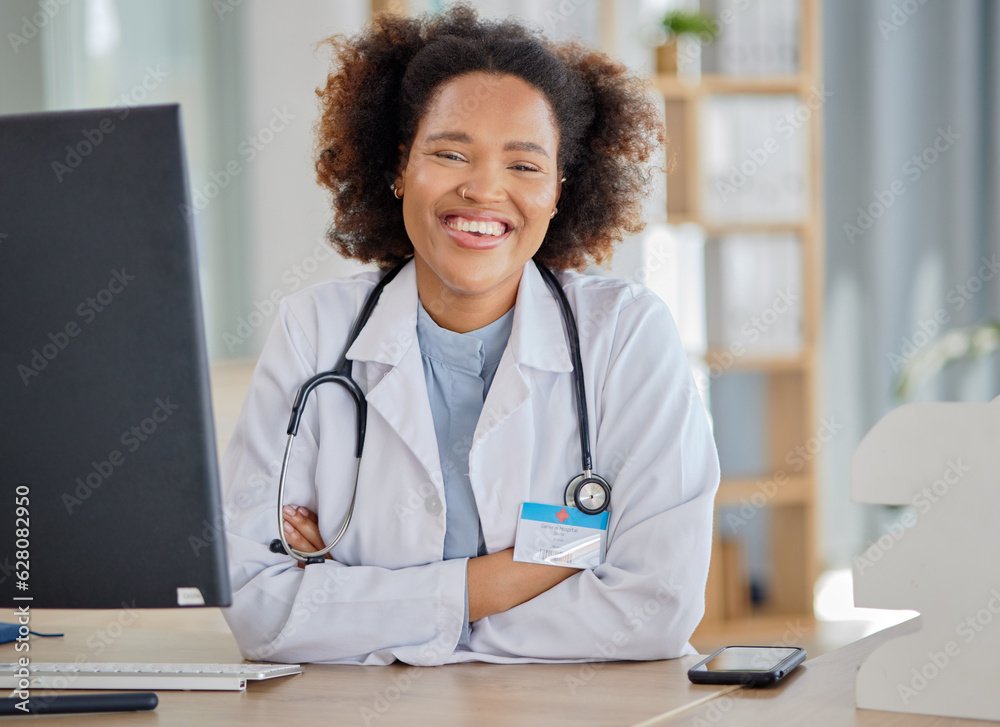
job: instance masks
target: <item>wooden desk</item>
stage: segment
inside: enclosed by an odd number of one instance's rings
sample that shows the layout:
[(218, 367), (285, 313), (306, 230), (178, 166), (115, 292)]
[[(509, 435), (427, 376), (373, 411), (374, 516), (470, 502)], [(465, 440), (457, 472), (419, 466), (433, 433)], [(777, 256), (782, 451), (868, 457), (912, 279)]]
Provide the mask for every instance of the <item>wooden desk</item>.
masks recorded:
[[(29, 724), (78, 725), (179, 725), (301, 727), (313, 724), (411, 726), (590, 725), (689, 725), (693, 727), (744, 727), (784, 725), (890, 727), (996, 727), (997, 723), (855, 709), (854, 702), (855, 674), (864, 658), (888, 638), (914, 630), (915, 622), (909, 621), (807, 662), (775, 688), (749, 690), (691, 685), (685, 674), (698, 656), (669, 661), (562, 665), (491, 665), (478, 663), (425, 668), (397, 664), (383, 668), (309, 664), (303, 674), (250, 685), (246, 692), (159, 692), (160, 705), (154, 712), (32, 718)], [(174, 630), (130, 627), (108, 629), (115, 612), (92, 612), (86, 623), (67, 628), (63, 639), (32, 638), (32, 661), (115, 661), (242, 662), (231, 634), (206, 630)], [(60, 628), (51, 611), (35, 627), (44, 630)], [(13, 644), (0, 645), (0, 660), (14, 660)]]
[[(303, 727), (314, 724), (393, 726), (397, 725), (474, 726), (527, 725), (633, 725), (725, 692), (728, 688), (691, 685), (685, 673), (699, 658), (689, 657), (670, 661), (559, 665), (491, 665), (479, 663), (423, 668), (396, 664), (386, 667), (308, 665), (303, 674), (250, 685), (246, 692), (159, 692), (160, 704), (154, 712), (70, 716), (73, 725), (210, 725)], [(102, 638), (94, 628), (73, 626), (59, 639), (31, 638), (32, 661), (76, 661), (79, 655), (89, 661), (242, 662), (235, 642), (230, 634), (129, 628), (112, 630), (117, 638)], [(32, 718), (30, 724), (68, 724), (66, 715)], [(0, 646), (0, 659), (14, 661), (13, 643)]]
[(982, 721), (860, 709), (855, 708), (855, 682), (857, 671), (867, 655), (887, 640), (916, 630), (916, 619), (911, 619), (830, 653), (808, 661), (775, 687), (763, 689), (742, 689), (722, 696), (672, 719), (657, 721), (657, 725), (685, 724), (690, 726), (747, 727), (785, 725), (806, 725), (810, 727), (845, 726), (882, 727), (997, 727), (998, 723)]

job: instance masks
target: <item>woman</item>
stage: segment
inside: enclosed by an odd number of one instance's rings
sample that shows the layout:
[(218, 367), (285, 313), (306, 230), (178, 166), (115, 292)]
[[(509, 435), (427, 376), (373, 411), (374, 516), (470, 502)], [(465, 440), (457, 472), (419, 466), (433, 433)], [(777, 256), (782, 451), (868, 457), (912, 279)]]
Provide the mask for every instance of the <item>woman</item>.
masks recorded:
[[(444, 14), (413, 19), (382, 15), (359, 38), (331, 38), (340, 64), (320, 95), (318, 180), (334, 194), (335, 222), (328, 236), (342, 254), (386, 269), (402, 264), (346, 355), (367, 401), (367, 429), (353, 521), (325, 561), (300, 568), (290, 556), (267, 548), (275, 533), (276, 492), (289, 408), (301, 383), (338, 362), (366, 298), (384, 272), (325, 282), (286, 298), (259, 360), (234, 436), (223, 460), (234, 603), (225, 615), (247, 659), (425, 665), (472, 660), (502, 662), (672, 658), (693, 651), (687, 641), (703, 613), (718, 462), (707, 419), (670, 313), (660, 299), (640, 285), (575, 272), (611, 256), (613, 243), (642, 229), (641, 204), (650, 179), (648, 166), (664, 140), (660, 121), (640, 82), (609, 58), (574, 44), (554, 45), (513, 21), (485, 22), (469, 7), (455, 5)], [(555, 270), (579, 327), (595, 473), (606, 477), (612, 490), (605, 562), (585, 570), (512, 560), (522, 502), (563, 505), (568, 481), (581, 470), (581, 431), (574, 398), (574, 373), (560, 309), (534, 260)], [(344, 521), (355, 486), (354, 408), (343, 388), (319, 387), (305, 410), (288, 471), (284, 530), (290, 547), (313, 552), (332, 540)]]

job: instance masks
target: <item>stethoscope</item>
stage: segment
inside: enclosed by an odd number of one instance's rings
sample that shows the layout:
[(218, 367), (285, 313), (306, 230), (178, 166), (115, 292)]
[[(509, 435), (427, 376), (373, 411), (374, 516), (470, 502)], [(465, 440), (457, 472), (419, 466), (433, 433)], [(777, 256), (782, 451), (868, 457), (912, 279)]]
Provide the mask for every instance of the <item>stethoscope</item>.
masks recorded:
[[(300, 387), (292, 405), (292, 411), (287, 430), (288, 437), (280, 472), (278, 491), (278, 526), (279, 538), (270, 542), (270, 551), (277, 553), (286, 553), (307, 564), (322, 562), (326, 554), (336, 545), (346, 532), (352, 517), (356, 499), (361, 458), (365, 439), (367, 410), (365, 395), (352, 377), (352, 361), (347, 358), (347, 352), (369, 319), (385, 286), (395, 278), (409, 260), (408, 258), (386, 274), (370, 293), (355, 324), (336, 368), (313, 376)], [(313, 552), (300, 551), (289, 546), (285, 535), (283, 510), (286, 475), (294, 438), (297, 434), (304, 407), (309, 394), (318, 386), (329, 382), (337, 383), (346, 389), (355, 401), (357, 439), (354, 489), (346, 517), (333, 541), (321, 550)], [(610, 504), (611, 488), (606, 480), (592, 472), (592, 461), (589, 437), (589, 421), (586, 405), (584, 376), (577, 326), (564, 291), (552, 272), (538, 260), (534, 260), (535, 264), (560, 306), (573, 362), (573, 371), (582, 458), (582, 473), (570, 480), (565, 491), (565, 504), (589, 515), (596, 515), (606, 510)]]

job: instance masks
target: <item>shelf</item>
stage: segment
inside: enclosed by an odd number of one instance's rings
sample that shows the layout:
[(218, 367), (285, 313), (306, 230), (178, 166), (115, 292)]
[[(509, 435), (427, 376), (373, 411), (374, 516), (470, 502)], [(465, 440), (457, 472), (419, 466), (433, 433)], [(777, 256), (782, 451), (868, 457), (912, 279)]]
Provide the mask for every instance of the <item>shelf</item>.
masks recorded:
[(662, 75), (651, 76), (653, 86), (667, 99), (684, 99), (713, 94), (792, 94), (805, 95), (811, 92), (811, 88), (806, 77), (800, 75), (769, 77), (737, 77), (713, 75), (703, 75), (698, 83), (685, 82), (674, 75)]
[(805, 222), (787, 221), (780, 220), (763, 222), (758, 221), (713, 223), (704, 221), (701, 217), (690, 214), (674, 214), (667, 217), (666, 224), (671, 225), (693, 224), (701, 227), (709, 238), (738, 234), (759, 234), (763, 235), (794, 234), (802, 236), (808, 227)]
[[(782, 478), (776, 473), (753, 479), (722, 479), (715, 501), (716, 506), (749, 505), (755, 508), (773, 505), (809, 504), (814, 501), (810, 477), (805, 475), (790, 475), (786, 473)], [(761, 494), (765, 498), (761, 504)]]
[[(715, 499), (716, 518), (768, 510), (761, 526), (748, 535), (737, 527), (720, 528), (713, 543), (704, 618), (692, 640), (723, 638), (775, 643), (789, 641), (789, 630), (812, 627), (813, 586), (818, 572), (816, 533), (818, 465), (809, 457), (786, 468), (787, 454), (807, 445), (809, 432), (815, 431), (818, 407), (816, 387), (821, 365), (823, 232), (822, 175), (822, 114), (817, 112), (822, 85), (819, 0), (791, 0), (788, 5), (797, 5), (799, 66), (787, 75), (737, 76), (706, 73), (693, 81), (666, 74), (648, 76), (648, 85), (663, 98), (663, 123), (669, 140), (666, 208), (668, 225), (694, 225), (705, 242), (705, 312), (711, 346), (700, 355), (712, 384), (721, 374), (756, 373), (750, 383), (762, 397), (762, 414), (748, 425), (760, 435), (760, 476), (723, 478)], [(719, 171), (748, 158), (762, 166), (749, 148), (774, 125), (742, 108), (778, 115), (808, 106), (802, 134), (788, 150), (801, 162), (801, 185), (790, 190), (784, 186), (760, 187), (746, 198), (712, 197)], [(784, 320), (779, 331), (757, 323), (769, 309), (771, 281), (794, 282), (796, 327)], [(748, 265), (771, 265), (767, 282), (745, 274), (747, 285), (738, 292), (753, 303), (727, 307), (723, 260), (735, 270), (749, 273)], [(762, 553), (748, 550), (749, 538), (766, 538), (770, 544), (763, 567), (755, 569), (755, 578), (766, 577), (766, 604), (751, 606), (747, 558)], [(783, 204), (763, 208), (771, 194), (786, 194)], [(733, 131), (740, 122), (754, 132), (745, 140)], [(745, 334), (746, 325), (731, 328), (746, 317), (760, 336)], [(765, 29), (753, 26), (746, 36), (764, 38)], [(729, 382), (738, 387), (742, 382), (718, 381), (723, 392)], [(735, 186), (744, 194), (752, 191), (742, 183)]]
[(704, 361), (712, 368), (713, 374), (717, 369), (722, 372), (731, 371), (794, 372), (805, 371), (811, 368), (811, 359), (802, 353), (783, 355), (772, 355), (750, 354), (737, 355), (725, 349), (709, 349), (703, 356)]
[(703, 223), (702, 226), (708, 237), (714, 238), (738, 234), (750, 234), (771, 235), (796, 234), (801, 238), (808, 226), (803, 222), (785, 221), (761, 222), (747, 222)]

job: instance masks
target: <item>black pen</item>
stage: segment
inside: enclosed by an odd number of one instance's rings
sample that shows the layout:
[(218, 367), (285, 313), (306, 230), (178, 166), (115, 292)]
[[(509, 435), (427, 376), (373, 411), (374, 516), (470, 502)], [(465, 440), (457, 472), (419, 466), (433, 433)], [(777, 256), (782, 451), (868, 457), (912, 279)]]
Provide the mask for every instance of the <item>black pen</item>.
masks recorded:
[[(158, 703), (158, 696), (152, 692), (115, 692), (113, 693), (93, 693), (73, 695), (45, 696), (35, 697), (24, 700), (16, 697), (0, 698), (0, 716), (32, 714), (80, 713), (154, 710)], [(17, 705), (27, 706), (26, 711)]]

